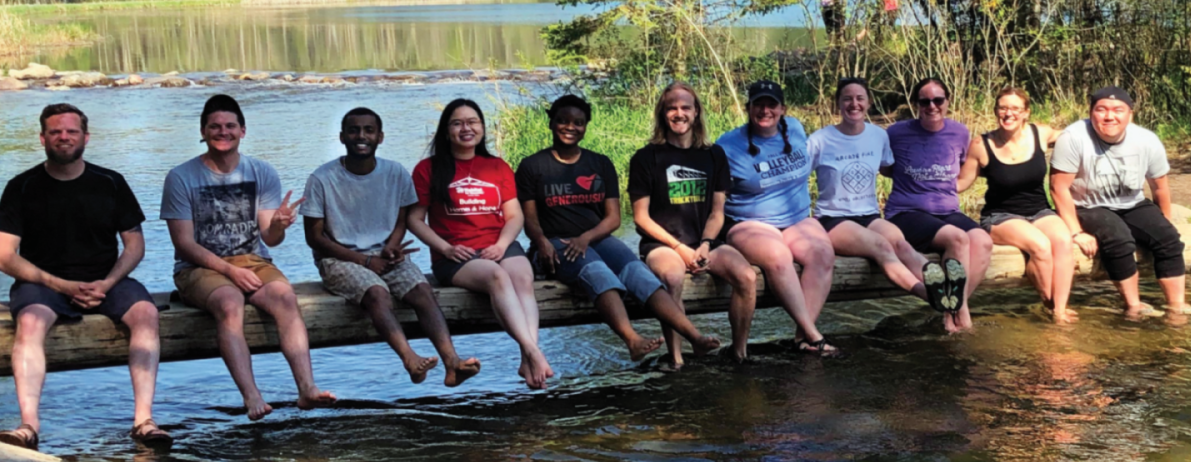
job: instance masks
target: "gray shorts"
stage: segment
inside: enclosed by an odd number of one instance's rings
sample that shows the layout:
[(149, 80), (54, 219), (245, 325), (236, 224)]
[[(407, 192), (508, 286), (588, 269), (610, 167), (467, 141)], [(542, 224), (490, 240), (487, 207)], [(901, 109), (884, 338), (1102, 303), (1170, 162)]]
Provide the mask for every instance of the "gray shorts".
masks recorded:
[(986, 216), (982, 216), (979, 223), (982, 229), (991, 234), (993, 227), (1004, 223), (1013, 219), (1022, 219), (1032, 223), (1040, 219), (1050, 216), (1057, 216), (1057, 214), (1053, 209), (1045, 208), (1030, 216), (1025, 216), (1009, 213), (1001, 213), (995, 212)]
[[(392, 296), (401, 299), (411, 290), (419, 284), (427, 282), (419, 267), (408, 258), (404, 260), (387, 273), (380, 275), (361, 265), (332, 258), (324, 258), (318, 261), (317, 265), (325, 287), (329, 291), (359, 304), (368, 290), (374, 286), (379, 286), (389, 291)], [(380, 253), (380, 249), (363, 253), (377, 257)]]

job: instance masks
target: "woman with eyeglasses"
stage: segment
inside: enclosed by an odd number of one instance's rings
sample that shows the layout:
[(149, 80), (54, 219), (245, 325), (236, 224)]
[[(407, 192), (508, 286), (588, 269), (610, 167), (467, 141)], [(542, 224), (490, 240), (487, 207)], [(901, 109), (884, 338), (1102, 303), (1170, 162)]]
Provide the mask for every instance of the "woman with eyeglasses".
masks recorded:
[(923, 281), (923, 273), (943, 274), (937, 263), (930, 262), (910, 245), (897, 227), (881, 218), (876, 189), (878, 169), (892, 165), (894, 161), (886, 131), (866, 121), (870, 105), (869, 90), (866, 80), (859, 78), (847, 78), (839, 81), (834, 99), (841, 116), (840, 123), (822, 128), (808, 138), (807, 149), (817, 176), (818, 197), (815, 206), (814, 214), (827, 232), (837, 255), (866, 257), (877, 263), (892, 283), (937, 307), (940, 302), (941, 292), (928, 293)]
[(483, 112), (475, 102), (467, 99), (455, 99), (444, 108), (428, 149), (429, 157), (418, 162), (412, 174), (418, 201), (408, 213), (407, 226), (431, 251), (431, 270), (439, 284), (456, 286), (488, 295), (498, 322), (519, 345), (521, 350), (520, 374), (530, 388), (545, 389), (554, 372), (539, 347), (539, 313), (533, 285), (534, 273), (526, 254), (516, 239), (522, 228), (524, 218), (517, 196), (514, 173), (506, 162), (490, 153), (487, 147)]
[(970, 132), (963, 124), (946, 117), (950, 95), (949, 89), (938, 78), (926, 78), (915, 84), (911, 92), (911, 100), (918, 106), (918, 118), (895, 123), (887, 130), (894, 159), (893, 165), (882, 169), (882, 173), (892, 178), (893, 185), (885, 207), (885, 217), (901, 230), (910, 244), (920, 252), (941, 252), (943, 257), (943, 275), (929, 270), (923, 274), (927, 292), (944, 291), (935, 309), (944, 312), (944, 327), (949, 333), (971, 329), (972, 323), (967, 300), (983, 279), (990, 263), (992, 240), (978, 224), (960, 211), (957, 187), (957, 179), (970, 142)]
[(1020, 88), (1009, 87), (998, 93), (995, 103), (995, 114), (999, 125), (996, 129), (972, 140), (958, 180), (958, 191), (966, 191), (979, 175), (986, 177), (988, 185), (979, 225), (990, 234), (994, 244), (1013, 246), (1028, 254), (1026, 271), (1042, 298), (1045, 306), (1052, 311), (1054, 322), (1060, 324), (1077, 322), (1078, 315), (1067, 308), (1074, 272), (1073, 245), (1070, 230), (1048, 202), (1044, 182), (1048, 172), (1046, 149), (1057, 139), (1059, 132), (1048, 127), (1029, 123), (1030, 99)]
[[(806, 151), (806, 133), (798, 119), (785, 116), (786, 108), (782, 88), (777, 83), (763, 80), (748, 86), (748, 121), (745, 125), (724, 134), (715, 142), (726, 152), (732, 184), (728, 191), (724, 210), (726, 217), (721, 235), (751, 263), (763, 269), (767, 285), (795, 321), (800, 332), (796, 335), (799, 350), (820, 355), (832, 355), (838, 351), (816, 328), (815, 322), (822, 309), (831, 287), (835, 258), (830, 239), (817, 220), (810, 219), (809, 177), (812, 165)], [(804, 267), (801, 276), (795, 270), (795, 261)]]

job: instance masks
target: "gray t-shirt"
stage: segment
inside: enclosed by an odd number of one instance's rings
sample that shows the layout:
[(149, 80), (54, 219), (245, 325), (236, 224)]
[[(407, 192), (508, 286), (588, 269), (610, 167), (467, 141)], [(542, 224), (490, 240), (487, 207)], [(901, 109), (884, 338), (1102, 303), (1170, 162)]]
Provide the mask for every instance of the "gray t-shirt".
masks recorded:
[(864, 130), (859, 135), (845, 135), (832, 124), (812, 133), (807, 142), (807, 153), (811, 156), (813, 168), (817, 174), (818, 197), (813, 214), (817, 217), (835, 217), (879, 215), (880, 211), (876, 192), (876, 180), (880, 168), (892, 165), (894, 160), (886, 130), (866, 122)]
[[(307, 181), (304, 195), (305, 201), (300, 208), (301, 216), (325, 219), (324, 232), (334, 241), (353, 251), (362, 252), (381, 249), (395, 227), (400, 208), (417, 203), (417, 196), (410, 173), (399, 163), (389, 160), (378, 158), (375, 169), (367, 175), (357, 175), (350, 172), (336, 159), (321, 166), (313, 172)], [(321, 257), (315, 251), (314, 257), (317, 262)]]
[(1143, 190), (1147, 179), (1155, 179), (1166, 175), (1170, 169), (1165, 149), (1157, 135), (1146, 129), (1133, 124), (1127, 126), (1124, 141), (1114, 145), (1107, 144), (1096, 135), (1090, 121), (1085, 119), (1068, 126), (1061, 134), (1056, 142), (1051, 162), (1052, 170), (1076, 174), (1071, 190), (1075, 205), (1082, 208), (1102, 207), (1117, 210), (1131, 209), (1144, 200)]
[[(226, 174), (216, 172), (205, 166), (200, 155), (172, 169), (166, 177), (162, 199), (160, 218), (164, 220), (192, 220), (194, 227), (194, 239), (198, 244), (220, 257), (254, 254), (269, 260), (269, 254), (261, 239), (260, 227), (257, 219), (259, 211), (279, 209), (281, 198), (281, 184), (276, 170), (265, 161), (242, 155), (236, 169)], [(180, 253), (175, 252), (175, 272), (196, 266), (183, 260)]]

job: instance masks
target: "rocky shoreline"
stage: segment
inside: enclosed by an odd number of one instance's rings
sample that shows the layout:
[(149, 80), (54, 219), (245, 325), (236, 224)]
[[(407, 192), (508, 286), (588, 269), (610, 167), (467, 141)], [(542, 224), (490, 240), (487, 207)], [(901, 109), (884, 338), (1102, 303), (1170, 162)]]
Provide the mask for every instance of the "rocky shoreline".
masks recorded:
[(222, 72), (149, 74), (108, 75), (92, 71), (56, 71), (47, 66), (31, 62), (25, 69), (8, 71), (7, 77), (0, 73), (0, 91), (15, 91), (33, 89), (57, 91), (81, 88), (150, 88), (159, 87), (172, 88), (196, 86), (212, 86), (251, 83), (261, 84), (342, 85), (367, 83), (420, 85), (439, 83), (501, 81), (551, 83), (567, 78), (561, 70), (551, 68), (500, 70), (405, 72), (364, 71), (337, 73), (305, 73), (226, 70)]

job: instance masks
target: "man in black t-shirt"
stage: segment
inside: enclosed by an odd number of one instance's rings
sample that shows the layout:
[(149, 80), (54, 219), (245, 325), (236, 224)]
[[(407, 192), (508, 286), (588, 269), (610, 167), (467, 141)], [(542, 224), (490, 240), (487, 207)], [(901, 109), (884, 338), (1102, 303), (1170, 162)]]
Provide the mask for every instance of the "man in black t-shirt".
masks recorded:
[[(86, 117), (80, 110), (66, 103), (47, 106), (41, 114), (41, 138), (48, 160), (10, 179), (0, 198), (0, 270), (16, 279), (10, 290), (9, 308), (18, 328), (11, 357), (22, 423), (16, 430), (0, 432), (0, 442), (36, 450), (40, 426), (38, 411), (46, 369), (44, 341), (51, 327), (61, 318), (78, 322), (83, 314), (100, 313), (131, 330), (129, 367), (132, 377), (135, 405), (133, 439), (147, 443), (168, 444), (173, 440), (152, 421), (152, 407), (159, 356), (158, 311), (149, 293), (140, 283), (128, 276), (144, 256), (143, 212), (124, 178), (116, 172), (85, 162), (82, 157), (89, 136)], [(118, 249), (117, 234), (125, 246), (122, 254)]]

